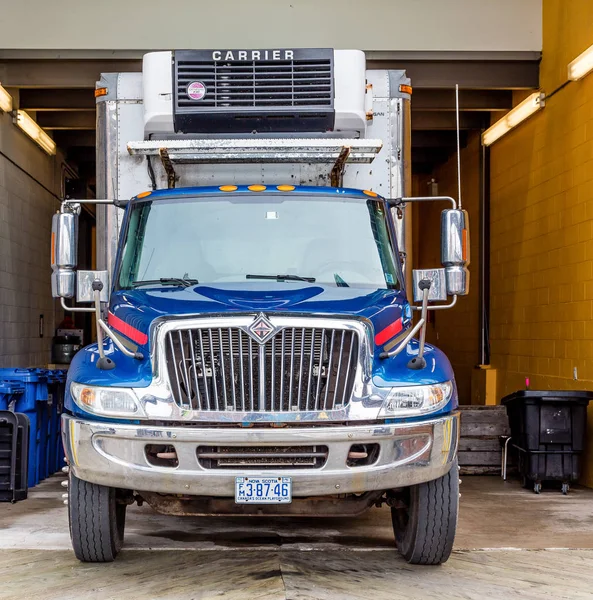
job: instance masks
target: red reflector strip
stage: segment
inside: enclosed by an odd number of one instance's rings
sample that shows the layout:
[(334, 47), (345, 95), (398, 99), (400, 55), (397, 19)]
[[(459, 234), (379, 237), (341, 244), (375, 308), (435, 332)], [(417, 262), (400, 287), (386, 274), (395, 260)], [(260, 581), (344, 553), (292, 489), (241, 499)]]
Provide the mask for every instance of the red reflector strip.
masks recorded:
[(375, 337), (375, 341), (376, 345), (380, 346), (387, 342), (401, 332), (403, 328), (403, 321), (401, 317), (394, 322), (378, 333), (377, 333)]
[(148, 336), (109, 312), (108, 315), (108, 324), (115, 329), (139, 345), (145, 345), (148, 340)]

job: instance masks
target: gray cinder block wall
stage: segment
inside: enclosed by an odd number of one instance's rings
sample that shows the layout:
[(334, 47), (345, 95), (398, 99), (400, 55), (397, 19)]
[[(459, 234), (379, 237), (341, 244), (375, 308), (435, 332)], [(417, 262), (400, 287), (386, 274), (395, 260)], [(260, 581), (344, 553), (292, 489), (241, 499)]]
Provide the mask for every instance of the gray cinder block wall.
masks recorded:
[[(51, 216), (59, 206), (58, 197), (62, 197), (62, 170), (63, 158), (59, 155), (50, 157), (12, 123), (11, 115), (0, 112), (0, 367), (14, 367), (45, 366), (50, 360), (51, 339), (58, 319), (62, 319), (62, 312), (51, 296), (50, 273), (50, 250)], [(42, 313), (44, 317), (43, 338), (39, 334), (39, 318)]]

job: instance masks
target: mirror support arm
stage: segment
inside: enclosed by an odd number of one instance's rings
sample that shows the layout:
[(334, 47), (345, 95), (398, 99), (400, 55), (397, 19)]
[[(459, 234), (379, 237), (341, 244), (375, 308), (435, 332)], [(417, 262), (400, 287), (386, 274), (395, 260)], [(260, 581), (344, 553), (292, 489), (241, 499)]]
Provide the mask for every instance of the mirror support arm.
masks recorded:
[[(423, 291), (422, 314), (421, 312), (422, 318), (426, 323), (427, 320), (428, 300), (428, 296), (430, 285), (428, 281), (426, 287), (422, 287)], [(422, 327), (420, 334), (420, 342), (418, 358), (422, 359), (424, 352), (426, 332), (426, 325)], [(426, 282), (421, 282), (421, 286)]]
[(97, 282), (93, 282), (94, 308), (95, 314), (95, 318), (97, 325), (97, 337), (98, 349), (100, 357), (100, 361), (105, 361), (105, 355), (103, 345), (103, 334), (102, 330), (98, 324), (101, 319), (100, 290), (101, 292), (102, 286), (97, 285)]
[(405, 348), (409, 342), (424, 324), (422, 317), (417, 323), (400, 343), (396, 348), (388, 352), (384, 352), (380, 353), (379, 358), (382, 359), (391, 358), (396, 356), (400, 354)]
[(107, 324), (101, 319), (98, 323), (105, 333), (113, 342), (120, 351), (127, 356), (139, 360), (143, 360), (144, 356), (141, 352), (133, 352), (126, 348), (121, 342), (113, 333), (109, 328)]
[(100, 358), (97, 362), (97, 368), (104, 370), (111, 370), (116, 366), (113, 360), (105, 356), (105, 353), (103, 343), (104, 339), (103, 330), (101, 326), (101, 292), (103, 288), (103, 283), (98, 279), (93, 282), (92, 287), (94, 298), (95, 307), (94, 309), (95, 313), (97, 340), (98, 350)]
[(66, 199), (61, 202), (62, 212), (70, 206), (74, 206), (82, 204), (99, 205), (103, 205), (112, 204), (120, 208), (124, 208), (128, 204), (128, 200), (100, 199)]
[(79, 307), (70, 307), (66, 305), (64, 296), (60, 298), (62, 308), (67, 311), (72, 312), (95, 312), (95, 308)]
[(410, 360), (408, 363), (408, 368), (415, 370), (419, 370), (426, 367), (426, 361), (424, 358), (425, 341), (427, 321), (428, 303), (429, 291), (432, 283), (429, 279), (424, 279), (419, 282), (419, 287), (422, 291), (423, 295), (422, 304), (421, 320), (423, 324), (420, 332), (419, 349), (418, 355)]
[(419, 285), (423, 292), (422, 309), (421, 317), (417, 323), (395, 349), (389, 352), (382, 352), (378, 357), (382, 359), (389, 358), (399, 355), (418, 331), (420, 330), (419, 351), (418, 355), (410, 360), (407, 365), (409, 369), (420, 370), (426, 366), (426, 361), (423, 356), (425, 347), (425, 341), (427, 321), (429, 291), (431, 286), (431, 281), (427, 279), (423, 279)]
[(409, 202), (418, 202), (441, 201), (451, 202), (453, 210), (457, 208), (457, 204), (455, 200), (451, 197), (447, 196), (420, 196), (418, 197), (404, 197), (392, 199), (393, 200), (389, 201), (396, 205), (400, 205), (405, 204)]
[(93, 281), (93, 292), (95, 305), (93, 308), (79, 307), (70, 307), (66, 305), (64, 297), (60, 298), (62, 307), (67, 311), (74, 312), (90, 312), (95, 313), (95, 318), (97, 325), (97, 337), (98, 349), (100, 357), (97, 363), (98, 368), (105, 370), (109, 370), (115, 368), (115, 363), (109, 358), (105, 356), (103, 343), (105, 335), (110, 338), (119, 350), (128, 357), (143, 361), (144, 355), (140, 352), (133, 352), (126, 348), (117, 337), (113, 333), (105, 322), (101, 319), (101, 303), (100, 298), (103, 285), (100, 280)]
[(127, 349), (116, 337), (110, 330), (106, 323), (101, 319), (101, 302), (100, 298), (103, 287), (103, 283), (98, 279), (93, 282), (92, 286), (94, 294), (97, 329), (97, 339), (100, 358), (97, 363), (97, 367), (104, 370), (109, 370), (115, 368), (115, 363), (109, 358), (105, 356), (103, 344), (104, 334), (111, 339), (118, 349), (127, 356), (133, 358), (140, 360), (144, 358), (143, 354), (139, 352), (133, 352)]
[[(451, 308), (455, 306), (457, 302), (458, 296), (454, 295), (451, 302), (447, 304), (433, 305), (427, 307), (427, 310), (445, 310)], [(422, 311), (422, 306), (411, 306), (412, 310), (418, 311)]]

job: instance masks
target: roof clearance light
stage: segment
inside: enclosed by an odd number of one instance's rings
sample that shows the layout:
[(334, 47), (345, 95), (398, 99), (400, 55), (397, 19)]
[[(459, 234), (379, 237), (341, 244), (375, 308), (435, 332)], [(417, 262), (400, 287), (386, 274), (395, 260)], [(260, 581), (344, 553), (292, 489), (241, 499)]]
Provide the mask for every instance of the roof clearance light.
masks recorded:
[(295, 186), (291, 185), (279, 185), (278, 187), (277, 185), (277, 190), (282, 191), (288, 192), (293, 191), (295, 190)]
[(251, 185), (247, 188), (251, 191), (258, 192), (266, 190), (267, 186), (263, 185)]
[(235, 185), (224, 185), (219, 187), (219, 190), (225, 192), (233, 192), (237, 190), (239, 188)]
[(402, 84), (399, 86), (399, 90), (401, 93), (405, 93), (411, 95), (412, 95), (413, 89), (411, 85), (408, 85)]
[(12, 111), (13, 101), (12, 97), (5, 88), (0, 85), (0, 110), (7, 113)]
[(568, 65), (568, 79), (574, 81), (581, 79), (591, 71), (593, 70), (593, 45), (588, 48)]
[(544, 94), (540, 92), (534, 92), (510, 111), (482, 134), (482, 145), (489, 146), (513, 128), (544, 107)]
[(139, 198), (143, 198), (149, 196), (151, 193), (151, 191), (145, 191), (141, 193), (140, 193), (135, 197)]
[(104, 96), (108, 94), (108, 88), (102, 87), (104, 88), (99, 88), (95, 89), (94, 94), (96, 98)]
[(52, 138), (23, 110), (17, 110), (16, 123), (19, 128), (35, 142), (49, 155), (56, 155), (56, 144)]
[(373, 197), (378, 197), (378, 195), (376, 192), (369, 190), (363, 190), (363, 193), (368, 196)]

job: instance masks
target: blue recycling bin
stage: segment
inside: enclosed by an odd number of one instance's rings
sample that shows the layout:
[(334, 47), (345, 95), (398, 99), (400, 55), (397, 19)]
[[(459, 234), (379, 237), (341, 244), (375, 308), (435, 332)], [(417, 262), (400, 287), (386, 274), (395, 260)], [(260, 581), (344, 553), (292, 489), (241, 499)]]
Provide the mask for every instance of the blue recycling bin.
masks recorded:
[(60, 370), (60, 372), (62, 379), (59, 389), (60, 391), (60, 395), (57, 407), (58, 412), (57, 417), (57, 423), (58, 425), (56, 441), (56, 472), (61, 470), (64, 466), (66, 457), (62, 439), (61, 426), (62, 428), (62, 421), (61, 416), (63, 412), (65, 399), (67, 374), (67, 370)]
[(47, 455), (48, 455), (50, 438), (50, 414), (51, 406), (48, 399), (45, 401), (39, 401), (37, 409), (38, 419), (38, 433), (37, 456), (36, 460), (37, 466), (37, 483), (47, 478), (48, 474)]
[(24, 385), (17, 381), (10, 381), (0, 380), (0, 410), (9, 410), (13, 402), (16, 402), (16, 398), (24, 393)]
[(29, 435), (28, 486), (30, 488), (35, 486), (41, 479), (41, 475), (46, 473), (46, 466), (40, 466), (40, 456), (44, 461), (47, 444), (49, 423), (48, 402), (48, 378), (45, 370), (33, 368), (5, 368), (0, 370), (0, 380), (7, 380), (19, 382), (24, 386), (24, 393), (16, 398), (14, 411), (26, 414), (30, 422)]
[(62, 370), (51, 370), (47, 372), (49, 396), (48, 404), (49, 412), (49, 429), (46, 458), (46, 466), (47, 475), (50, 475), (60, 470), (64, 465), (64, 454), (61, 439), (61, 415), (63, 411), (64, 398), (66, 375), (67, 372)]

